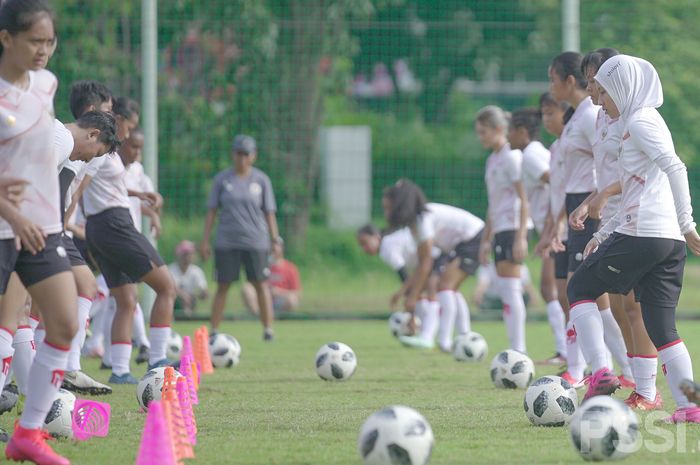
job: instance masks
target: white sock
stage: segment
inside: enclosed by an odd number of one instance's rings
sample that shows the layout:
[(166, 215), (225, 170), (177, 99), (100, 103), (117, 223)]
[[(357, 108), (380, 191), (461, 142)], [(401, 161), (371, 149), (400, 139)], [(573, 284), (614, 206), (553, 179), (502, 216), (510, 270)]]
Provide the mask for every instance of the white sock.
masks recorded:
[(105, 349), (102, 359), (103, 364), (110, 366), (112, 365), (112, 360), (111, 347), (112, 343), (111, 338), (111, 334), (112, 322), (116, 313), (116, 300), (111, 296), (108, 300), (108, 304), (104, 310), (105, 313), (103, 323), (103, 334), (104, 342), (103, 342)]
[(563, 357), (566, 357), (567, 350), (565, 324), (565, 316), (559, 301), (555, 299), (546, 304), (548, 320), (555, 340), (555, 348), (556, 352)]
[(171, 326), (151, 326), (150, 330), (151, 344), (149, 351), (149, 364), (153, 364), (166, 358), (167, 344), (171, 334)]
[(633, 378), (632, 372), (627, 355), (627, 349), (619, 326), (613, 315), (610, 308), (599, 311), (603, 323), (604, 331), (604, 340), (614, 359), (617, 363), (623, 376), (629, 379)]
[(572, 320), (570, 319), (566, 326), (567, 360), (567, 370), (572, 377), (577, 381), (581, 381), (584, 376), (584, 372), (586, 365), (583, 355), (580, 349), (576, 330), (573, 326)]
[(32, 315), (30, 315), (29, 318), (29, 326), (31, 327), (32, 331), (35, 331), (37, 328), (40, 322), (40, 319)]
[(459, 335), (468, 333), (471, 329), (471, 324), (469, 307), (462, 293), (458, 291), (455, 291), (457, 306), (456, 326), (456, 330)]
[(14, 334), (9, 330), (3, 327), (0, 327), (0, 358), (2, 361), (2, 366), (0, 370), (0, 386), (4, 386), (9, 374), (12, 363), (14, 353), (13, 342)]
[(94, 300), (90, 310), (90, 324), (92, 331), (90, 336), (85, 343), (86, 352), (95, 352), (103, 348), (104, 334), (104, 318), (107, 313), (105, 309), (107, 305), (108, 299)]
[(439, 302), (426, 300), (426, 303), (423, 308), (424, 317), (422, 319), (420, 337), (423, 339), (430, 341), (434, 341), (438, 330), (440, 315), (439, 317), (440, 309)]
[(455, 293), (453, 290), (441, 290), (437, 295), (440, 306), (440, 322), (438, 334), (438, 342), (442, 350), (446, 351), (450, 351), (452, 347), (455, 320), (457, 311), (457, 305)]
[(29, 373), (28, 391), (22, 415), (20, 419), (20, 425), (25, 428), (34, 429), (42, 427), (44, 420), (54, 401), (56, 394), (62, 383), (67, 362), (69, 348), (62, 348), (54, 346), (48, 342), (44, 342), (38, 350), (33, 364)]
[(666, 377), (669, 388), (676, 403), (678, 408), (694, 407), (696, 405), (689, 401), (679, 388), (681, 382), (686, 379), (693, 380), (693, 370), (690, 356), (686, 347), (682, 340), (678, 339), (677, 341), (667, 344), (658, 350), (658, 355), (662, 362), (662, 370)]
[(86, 330), (90, 309), (92, 305), (92, 300), (79, 296), (77, 301), (78, 309), (78, 329), (72, 341), (67, 366), (67, 372), (81, 370), (80, 360), (82, 347), (85, 341)]
[(419, 299), (416, 303), (414, 314), (416, 318), (420, 319), (422, 323), (425, 316), (425, 310), (428, 304), (428, 300), (426, 299)]
[(633, 370), (633, 375), (636, 386), (635, 391), (640, 395), (650, 401), (654, 401), (657, 393), (656, 383), (656, 379), (658, 363), (658, 356), (634, 355), (630, 359)]
[(150, 348), (151, 344), (145, 330), (144, 313), (143, 315), (142, 309), (139, 303), (137, 303), (135, 313), (133, 320), (133, 338), (138, 347), (143, 346)]
[(14, 336), (13, 341), (14, 355), (12, 361), (12, 369), (20, 394), (28, 395), (28, 386), (30, 369), (35, 357), (35, 346), (33, 337), (34, 335), (31, 326), (19, 326)]
[(34, 337), (35, 349), (37, 352), (43, 343), (46, 336), (46, 332), (44, 328), (43, 327), (41, 328), (37, 328), (34, 332)]
[(503, 317), (505, 322), (511, 350), (512, 349), (526, 354), (525, 329), (526, 312), (522, 294), (523, 293), (521, 278), (508, 278), (498, 277), (500, 294), (503, 302)]
[(132, 350), (132, 346), (130, 342), (116, 342), (111, 344), (111, 355), (112, 373), (118, 376), (128, 373), (130, 373), (130, 359)]
[(604, 340), (602, 319), (595, 301), (582, 301), (574, 304), (570, 309), (570, 319), (575, 330), (580, 347), (586, 361), (591, 367), (593, 373), (602, 368), (612, 369), (608, 364)]

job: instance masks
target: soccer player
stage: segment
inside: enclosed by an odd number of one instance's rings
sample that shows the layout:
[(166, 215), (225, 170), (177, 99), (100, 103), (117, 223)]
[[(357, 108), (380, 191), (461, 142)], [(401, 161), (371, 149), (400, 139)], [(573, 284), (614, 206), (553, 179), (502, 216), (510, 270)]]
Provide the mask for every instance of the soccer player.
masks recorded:
[[(382, 201), (385, 218), (392, 231), (408, 227), (416, 245), (418, 260), (415, 271), (410, 275), (405, 284), (404, 309), (414, 315), (417, 302), (426, 285), (433, 266), (432, 247), (437, 247), (448, 256), (449, 260), (442, 270), (438, 282), (438, 299), (441, 311), (438, 338), (439, 349), (445, 352), (452, 351), (453, 335), (456, 322), (458, 334), (467, 333), (470, 329), (470, 320), (469, 311), (464, 300), (459, 301), (458, 290), (460, 285), (468, 276), (474, 274), (479, 267), (478, 252), (484, 228), (484, 221), (465, 210), (443, 204), (428, 203), (422, 190), (414, 183), (407, 179), (400, 179), (397, 183), (385, 189)], [(400, 341), (406, 345), (422, 348), (430, 348), (434, 346), (434, 341), (412, 336), (400, 336)], [(408, 327), (415, 327), (415, 321), (412, 317)]]
[[(597, 314), (593, 300), (605, 292), (614, 291), (624, 295), (633, 289), (640, 302), (645, 325), (663, 363), (668, 384), (678, 408), (667, 421), (674, 423), (685, 422), (700, 423), (700, 408), (691, 402), (680, 387), (683, 380), (693, 378), (692, 363), (687, 349), (676, 329), (675, 312), (681, 289), (687, 246), (695, 255), (700, 255), (700, 240), (693, 217), (686, 168), (676, 153), (671, 134), (657, 108), (663, 104), (663, 90), (658, 74), (651, 63), (636, 57), (617, 55), (603, 63), (595, 77), (603, 108), (610, 118), (619, 118), (623, 128), (619, 163), (622, 192), (621, 206), (616, 215), (597, 232), (585, 248), (585, 254), (590, 255), (569, 281), (568, 294), (573, 310), (579, 312), (579, 319), (593, 320)], [(588, 347), (593, 348), (592, 370), (604, 369), (603, 341), (601, 331), (581, 333)], [(593, 376), (585, 397), (607, 392), (602, 379)]]
[(479, 260), (484, 264), (490, 262), (489, 255), (492, 250), (498, 276), (501, 299), (503, 303), (503, 316), (511, 349), (526, 353), (525, 327), (526, 313), (521, 278), (521, 264), (528, 253), (527, 238), (527, 226), (529, 214), (527, 197), (522, 180), (522, 151), (512, 150), (507, 141), (506, 134), (509, 123), (507, 115), (501, 108), (492, 105), (482, 108), (476, 115), (475, 130), (480, 142), (484, 148), (492, 151), (487, 160), (485, 177), (488, 194), (488, 215), (479, 253)]
[[(5, 0), (0, 7), (0, 105), (3, 109), (0, 131), (0, 172), (4, 175), (28, 180), (18, 217), (0, 219), (0, 295), (4, 296), (11, 271), (15, 270), (22, 283), (44, 311), (42, 315), (46, 328), (46, 342), (39, 348), (29, 374), (28, 391), (24, 409), (5, 451), (7, 459), (54, 465), (68, 465), (69, 461), (54, 452), (46, 442), (41, 427), (61, 384), (66, 367), (69, 349), (77, 328), (76, 309), (77, 290), (68, 258), (62, 247), (58, 177), (56, 173), (57, 160), (54, 145), (53, 99), (57, 84), (55, 76), (44, 68), (54, 48), (56, 37), (52, 10), (45, 2), (38, 0)], [(12, 332), (4, 329), (0, 333), (0, 350), (5, 354), (11, 351)], [(0, 313), (0, 325), (16, 317), (15, 308), (9, 313), (4, 307)], [(19, 251), (16, 246), (16, 237), (24, 238), (28, 235), (34, 236)]]
[[(84, 191), (83, 206), (87, 217), (86, 236), (90, 252), (96, 260), (117, 303), (117, 308), (111, 331), (111, 351), (112, 373), (109, 382), (116, 384), (135, 384), (139, 381), (130, 374), (131, 338), (136, 299), (133, 283), (144, 281), (155, 291), (156, 297), (151, 314), (149, 369), (171, 363), (166, 357), (166, 345), (170, 335), (170, 328), (176, 292), (172, 278), (159, 254), (145, 237), (136, 230), (129, 211), (129, 196), (135, 196), (154, 205), (159, 201), (155, 194), (128, 190), (124, 182), (125, 169), (120, 154), (112, 152), (87, 164), (85, 176), (73, 199), (80, 198)], [(117, 122), (119, 139), (124, 141), (138, 124), (138, 105), (129, 99), (123, 97), (114, 100), (113, 107)]]
[(268, 259), (271, 243), (281, 241), (275, 216), (276, 204), (272, 185), (268, 176), (253, 166), (257, 158), (256, 140), (246, 135), (239, 135), (234, 138), (232, 149), (233, 169), (229, 168), (217, 174), (208, 199), (208, 211), (200, 251), (203, 259), (207, 260), (211, 254), (210, 235), (218, 213), (219, 222), (215, 242), (215, 273), (217, 288), (212, 305), (211, 323), (212, 331), (216, 333), (222, 319), (227, 296), (231, 283), (238, 280), (241, 266), (245, 268), (247, 279), (256, 290), (264, 341), (271, 341), (274, 336), (272, 326), (274, 316), (270, 297), (266, 282), (269, 273)]
[[(550, 204), (549, 191), (550, 159), (550, 153), (539, 140), (541, 120), (540, 110), (536, 108), (524, 108), (513, 112), (510, 122), (508, 138), (511, 148), (522, 151), (522, 183), (527, 195), (530, 217), (538, 234), (542, 236)], [(555, 354), (543, 363), (558, 365), (566, 362), (565, 316), (558, 299), (554, 273), (554, 259), (547, 254), (542, 257), (540, 293), (546, 304), (548, 319), (555, 341)]]

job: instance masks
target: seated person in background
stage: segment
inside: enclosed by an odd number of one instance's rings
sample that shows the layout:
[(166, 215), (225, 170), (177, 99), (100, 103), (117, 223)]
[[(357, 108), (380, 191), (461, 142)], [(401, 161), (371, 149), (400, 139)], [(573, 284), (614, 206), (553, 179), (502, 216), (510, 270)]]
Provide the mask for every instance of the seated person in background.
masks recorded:
[[(295, 310), (299, 307), (301, 292), (301, 283), (299, 273), (297, 267), (291, 262), (285, 259), (283, 245), (280, 241), (272, 244), (271, 257), (271, 262), (269, 268), (270, 273), (267, 282), (270, 293), (274, 311), (277, 313), (282, 312), (290, 312)], [(241, 293), (244, 304), (251, 313), (258, 315), (259, 311), (257, 296), (255, 289), (250, 283), (247, 282), (242, 285)]]
[[(474, 290), (473, 296), (473, 300), (478, 307), (482, 310), (499, 310), (503, 308), (499, 292), (497, 288), (496, 273), (495, 267), (492, 262), (487, 265), (482, 265), (477, 272), (477, 285)], [(529, 271), (527, 266), (521, 266), (521, 277), (523, 288), (523, 297), (526, 304), (534, 304), (538, 294), (532, 284)]]
[(175, 304), (175, 311), (182, 310), (186, 316), (191, 316), (195, 309), (197, 300), (202, 300), (208, 298), (208, 284), (203, 270), (198, 266), (193, 264), (195, 251), (195, 247), (194, 243), (188, 240), (183, 240), (176, 248), (176, 262), (169, 265), (168, 267), (174, 279), (177, 291), (177, 296)]

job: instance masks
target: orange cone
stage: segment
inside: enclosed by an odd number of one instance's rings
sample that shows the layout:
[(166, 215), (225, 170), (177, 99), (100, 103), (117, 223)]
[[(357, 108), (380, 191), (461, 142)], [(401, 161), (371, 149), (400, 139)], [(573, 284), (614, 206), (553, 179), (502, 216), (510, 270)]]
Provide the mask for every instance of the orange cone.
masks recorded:
[(211, 361), (208, 344), (208, 331), (205, 325), (195, 331), (195, 355), (196, 361), (200, 364), (201, 374), (210, 374), (214, 372), (214, 369)]
[(179, 408), (179, 402), (163, 401), (164, 406), (165, 416), (170, 428), (172, 440), (172, 447), (176, 460), (180, 463), (182, 459), (194, 458), (194, 452), (188, 437), (182, 413)]

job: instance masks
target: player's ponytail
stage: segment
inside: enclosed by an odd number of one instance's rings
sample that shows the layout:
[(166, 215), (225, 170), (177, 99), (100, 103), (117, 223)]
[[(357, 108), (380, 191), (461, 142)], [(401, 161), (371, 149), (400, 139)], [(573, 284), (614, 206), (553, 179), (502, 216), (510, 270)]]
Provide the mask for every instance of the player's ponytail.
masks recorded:
[[(54, 13), (52, 9), (45, 0), (3, 0), (0, 4), (0, 31), (6, 30), (10, 35), (29, 30), (42, 15), (46, 15), (51, 19), (52, 23), (55, 22)], [(0, 56), (3, 54), (3, 48), (2, 43), (0, 43)]]
[(581, 70), (582, 56), (580, 53), (574, 52), (564, 52), (554, 58), (550, 65), (552, 69), (563, 82), (570, 76), (575, 77), (576, 86), (581, 89), (585, 89), (587, 85), (587, 82), (584, 75)]
[(420, 187), (406, 178), (402, 178), (393, 185), (386, 188), (383, 195), (389, 204), (389, 210), (386, 218), (389, 225), (390, 229), (395, 230), (405, 227), (409, 227), (415, 224), (418, 216), (427, 210), (426, 206), (427, 202), (425, 195)]

